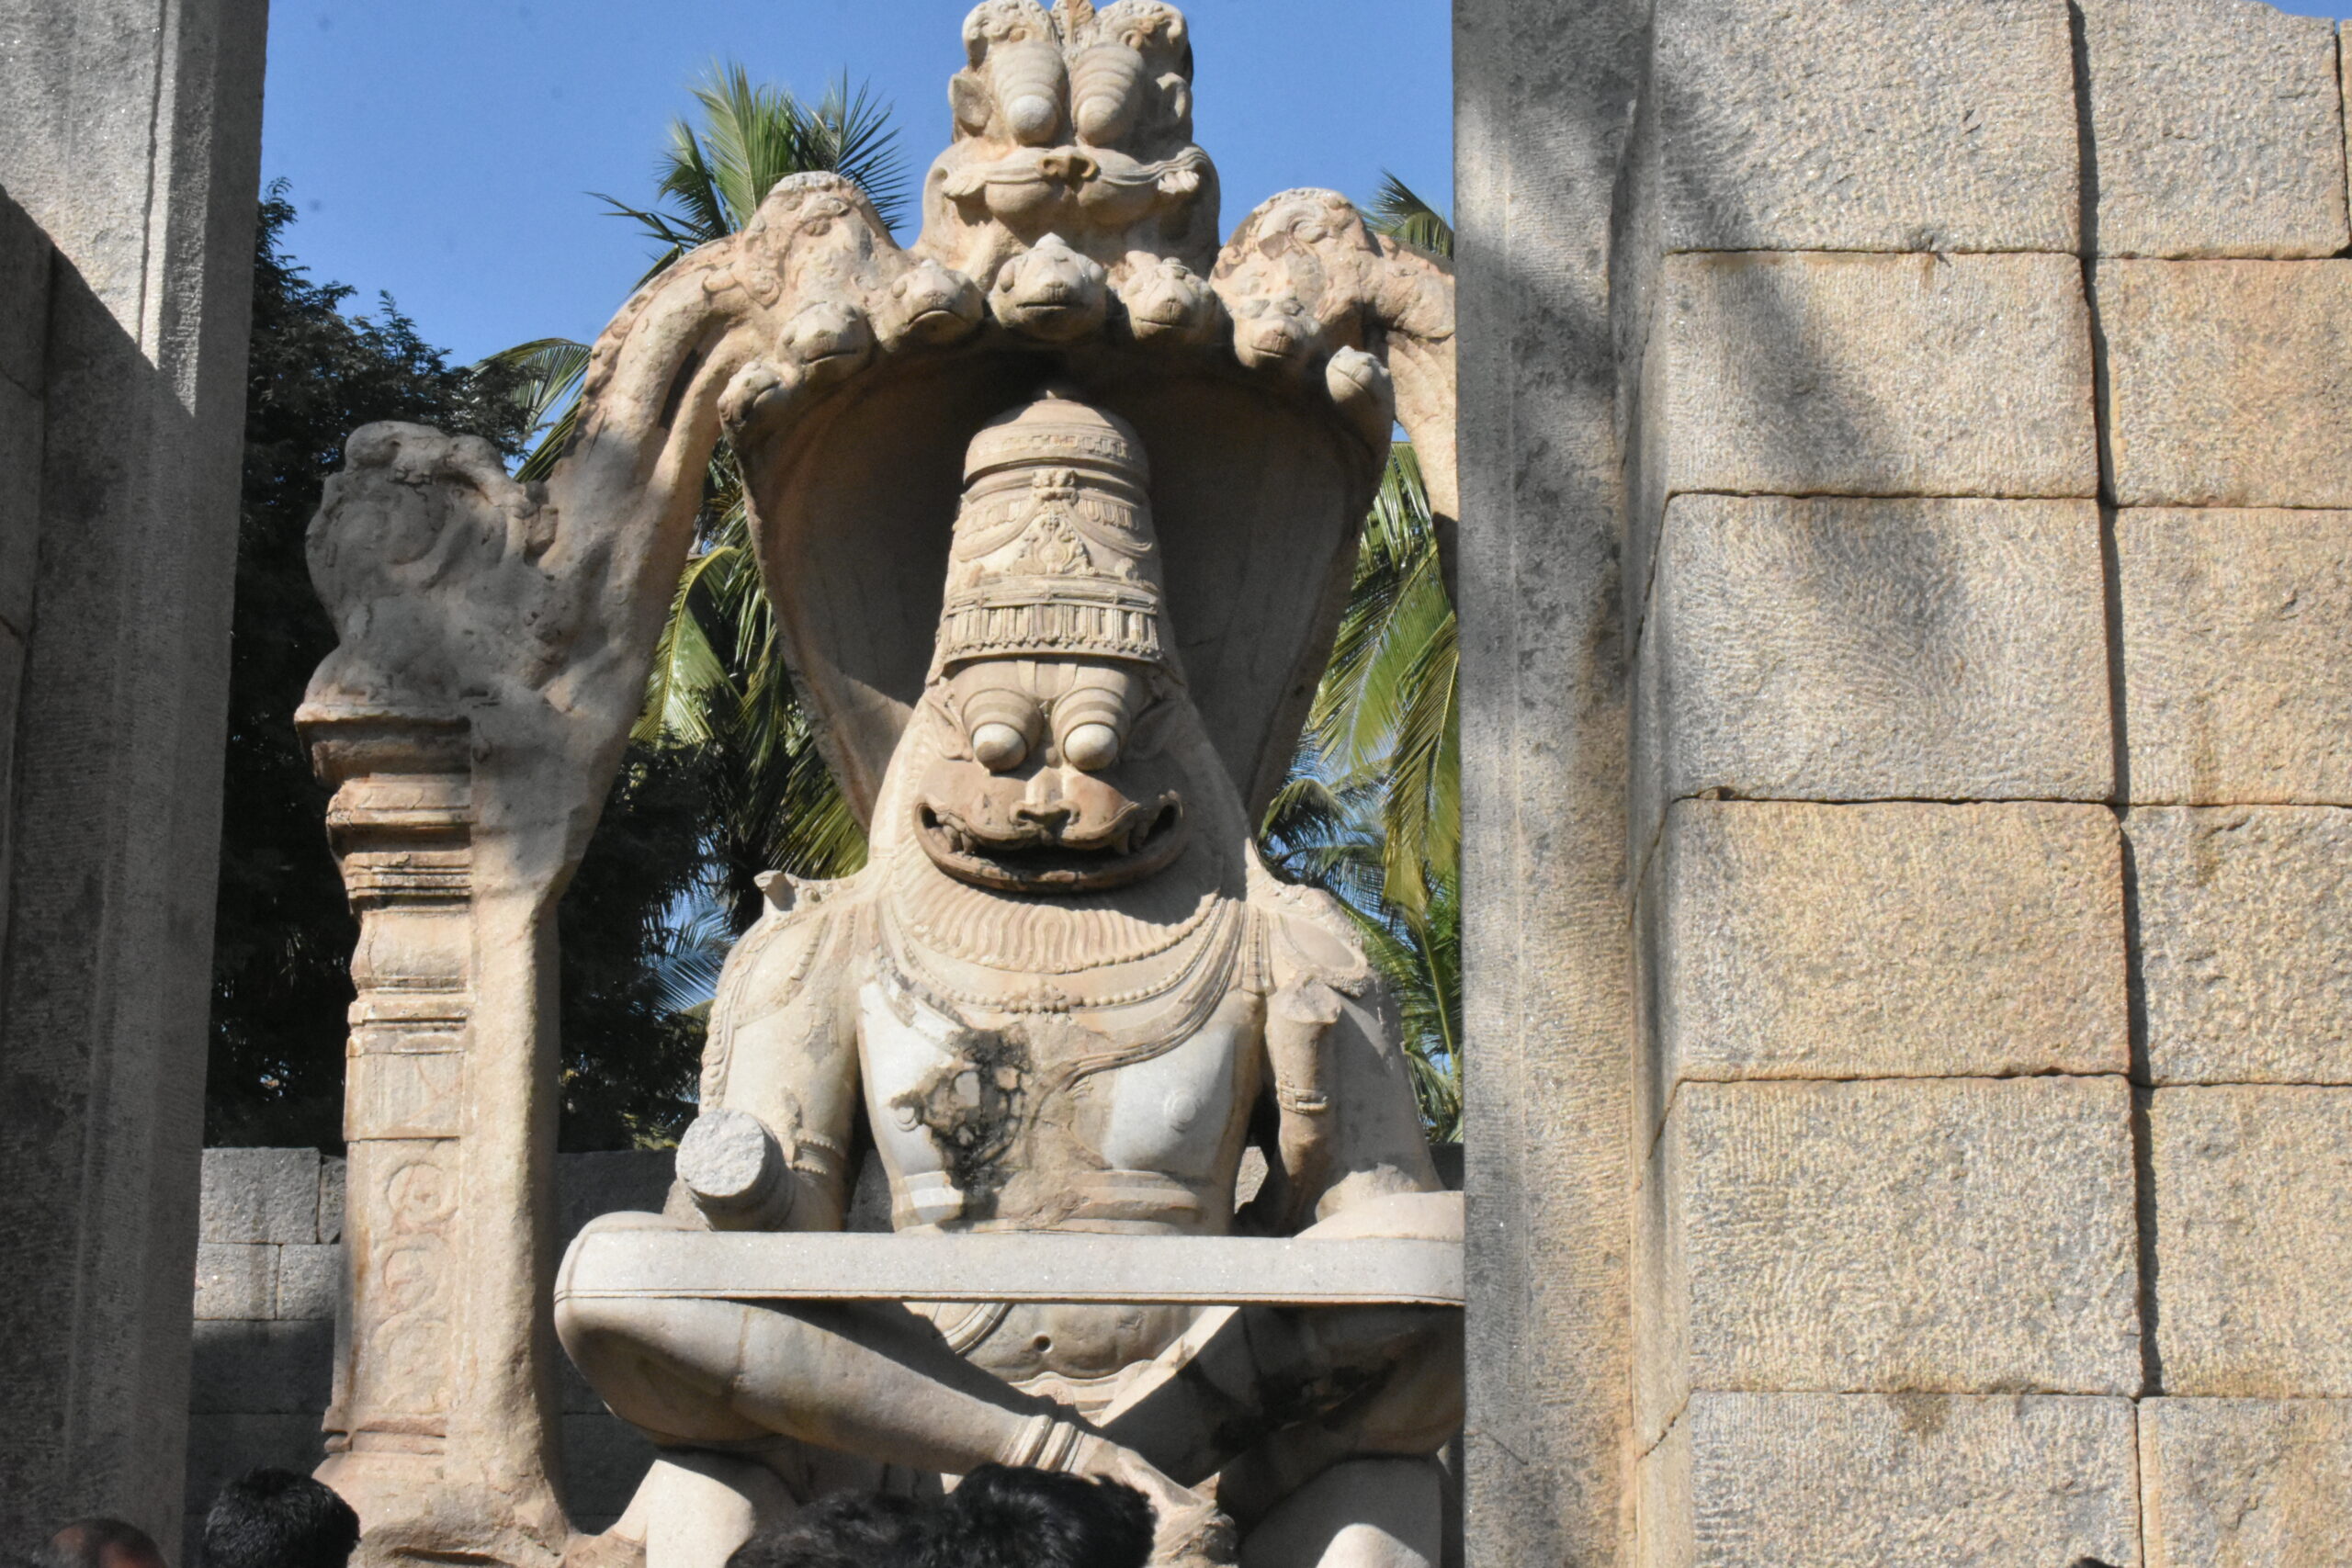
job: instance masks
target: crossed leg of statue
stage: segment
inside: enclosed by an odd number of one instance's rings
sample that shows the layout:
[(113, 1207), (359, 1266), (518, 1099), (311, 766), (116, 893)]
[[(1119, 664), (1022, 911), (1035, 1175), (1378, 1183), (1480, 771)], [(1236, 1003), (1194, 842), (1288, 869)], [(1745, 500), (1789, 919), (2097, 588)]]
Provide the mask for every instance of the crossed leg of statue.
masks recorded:
[[(900, 1306), (871, 1303), (762, 1305), (699, 1299), (563, 1302), (557, 1318), (565, 1347), (615, 1411), (676, 1452), (648, 1487), (684, 1489), (738, 1473), (745, 1520), (765, 1508), (757, 1471), (789, 1471), (800, 1444), (906, 1471), (963, 1473), (984, 1462), (1046, 1462), (1136, 1485), (1160, 1513), (1160, 1564), (1226, 1561), (1231, 1545), (1199, 1485), (1217, 1475), (1216, 1500), (1247, 1534), (1242, 1562), (1269, 1568), (1422, 1568), (1435, 1561), (1440, 1507), (1432, 1454), (1461, 1422), (1461, 1314), (1453, 1309), (1390, 1307), (1225, 1309), (1208, 1314), (1137, 1379), (1128, 1394), (1090, 1425), (1068, 1408), (1022, 1393), (961, 1359), (926, 1320)], [(730, 1544), (706, 1529), (665, 1551), (659, 1521), (646, 1527), (650, 1568), (718, 1568)], [(1365, 1215), (1347, 1228), (1366, 1235)]]

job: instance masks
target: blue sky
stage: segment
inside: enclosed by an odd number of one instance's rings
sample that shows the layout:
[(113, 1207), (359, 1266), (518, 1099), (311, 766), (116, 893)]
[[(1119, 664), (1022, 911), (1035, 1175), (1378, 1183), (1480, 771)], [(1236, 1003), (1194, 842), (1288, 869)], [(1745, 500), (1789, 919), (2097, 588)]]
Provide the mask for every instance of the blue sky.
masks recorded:
[[(650, 251), (626, 221), (604, 216), (592, 190), (643, 203), (666, 127), (715, 58), (741, 59), (754, 75), (812, 95), (842, 69), (896, 105), (910, 175), (916, 176), (948, 140), (945, 82), (961, 62), (960, 25), (970, 0), (272, 0), (263, 164), (265, 178), (288, 178), (300, 215), (288, 243), (314, 277), (391, 293), (430, 340), (464, 360), (539, 335), (594, 336), (641, 272)], [(1441, 206), (1451, 203), (1450, 0), (1187, 0), (1196, 57), (1197, 138), (1220, 165), (1227, 231), (1264, 197), (1294, 186), (1325, 186), (1367, 199), (1390, 167)]]

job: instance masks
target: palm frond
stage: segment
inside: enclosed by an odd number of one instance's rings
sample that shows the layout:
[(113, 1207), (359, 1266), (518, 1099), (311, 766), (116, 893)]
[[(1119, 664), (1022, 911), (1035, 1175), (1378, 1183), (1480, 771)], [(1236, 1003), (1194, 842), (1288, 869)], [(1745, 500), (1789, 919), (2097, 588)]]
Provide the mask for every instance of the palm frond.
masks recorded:
[(902, 215), (910, 183), (889, 104), (877, 100), (867, 85), (852, 87), (844, 73), (812, 107), (781, 85), (753, 83), (741, 62), (715, 62), (706, 79), (692, 91), (700, 111), (700, 127), (684, 118), (673, 120), (657, 174), (658, 204), (647, 208), (600, 196), (610, 214), (629, 220), (664, 249), (652, 272), (657, 273), (684, 253), (746, 226), (775, 183), (798, 174), (831, 170), (862, 186), (886, 225), (895, 226)]
[(661, 634), (639, 717), (632, 730), (632, 739), (650, 744), (704, 745), (713, 739), (708, 716), (711, 694), (727, 681), (727, 672), (694, 601), (706, 578), (729, 565), (727, 550), (707, 550), (693, 556), (673, 594), (672, 609)]
[(1458, 1142), (1462, 1124), (1462, 1061), (1459, 1047), (1460, 1003), (1457, 980), (1460, 971), (1458, 903), (1450, 886), (1431, 899), (1426, 915), (1413, 919), (1383, 919), (1352, 904), (1343, 906), (1357, 926), (1368, 957), (1396, 1004), (1401, 1035), (1424, 1123), (1433, 1139)]
[(771, 85), (753, 85), (741, 62), (715, 63), (710, 77), (693, 94), (703, 109), (700, 139), (682, 121), (673, 128), (673, 149), (661, 186), (663, 194), (682, 202), (708, 239), (736, 231), (747, 225), (772, 186), (786, 176), (807, 171), (806, 109), (788, 90)]
[(1451, 259), (1454, 253), (1454, 232), (1449, 220), (1392, 172), (1384, 171), (1382, 186), (1366, 216), (1369, 226), (1375, 231), (1436, 256)]
[(1351, 592), (1293, 770), (1261, 823), (1261, 848), (1276, 874), (1321, 887), (1339, 898), (1363, 933), (1366, 953), (1396, 999), (1423, 1120), (1434, 1136), (1458, 1137), (1461, 1121), (1459, 890), (1460, 874), (1459, 632), (1440, 570), (1434, 521), (1414, 453), (1400, 444), (1364, 525)]
[(861, 186), (885, 225), (895, 230), (903, 217), (910, 181), (890, 104), (876, 101), (868, 83), (851, 88), (845, 73), (830, 85), (813, 115), (808, 118), (806, 158), (810, 167), (831, 169)]
[(665, 1011), (686, 1013), (708, 1007), (734, 939), (725, 906), (706, 895), (695, 899), (682, 919), (673, 919), (664, 935), (662, 955), (655, 971), (657, 996)]
[(579, 427), (581, 411), (576, 384), (571, 395), (549, 423), (516, 468), (515, 477), (524, 481), (544, 480), (550, 477), (557, 462), (571, 443)]
[(658, 276), (688, 251), (706, 242), (695, 238), (694, 230), (674, 217), (657, 209), (639, 209), (603, 193), (588, 193), (606, 205), (606, 215), (626, 218), (639, 224), (646, 234), (666, 247), (640, 276), (639, 285)]
[(575, 395), (589, 363), (590, 346), (568, 338), (548, 337), (520, 344), (496, 353), (481, 362), (485, 367), (495, 366), (514, 372), (513, 397), (528, 419), (527, 434), (537, 435), (560, 409)]

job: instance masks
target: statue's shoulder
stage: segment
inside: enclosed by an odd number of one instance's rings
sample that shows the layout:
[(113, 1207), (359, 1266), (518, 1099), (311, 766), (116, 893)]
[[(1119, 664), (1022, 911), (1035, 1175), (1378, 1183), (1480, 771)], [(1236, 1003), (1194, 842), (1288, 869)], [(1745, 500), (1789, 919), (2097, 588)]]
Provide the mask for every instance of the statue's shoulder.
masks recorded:
[(1249, 902), (1252, 914), (1254, 962), (1259, 986), (1267, 992), (1318, 984), (1351, 998), (1364, 997), (1375, 977), (1360, 929), (1336, 898), (1320, 889), (1280, 881), (1259, 865), (1252, 865), (1249, 881)]
[(765, 905), (761, 915), (738, 941), (722, 969), (712, 1008), (713, 1025), (746, 1022), (775, 1010), (811, 986), (848, 972), (847, 959), (870, 920), (870, 900), (863, 875), (828, 881), (796, 877), (783, 872), (769, 872), (758, 879)]

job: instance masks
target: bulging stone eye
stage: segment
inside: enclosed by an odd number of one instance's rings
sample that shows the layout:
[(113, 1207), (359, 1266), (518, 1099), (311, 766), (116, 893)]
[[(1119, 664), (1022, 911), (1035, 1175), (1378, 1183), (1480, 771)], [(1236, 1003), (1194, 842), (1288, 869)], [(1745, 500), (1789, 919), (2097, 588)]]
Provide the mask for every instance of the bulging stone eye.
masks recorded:
[(1033, 93), (1013, 99), (1007, 107), (1007, 121), (1018, 140), (1025, 143), (1035, 143), (1048, 138), (1058, 124), (1060, 114), (1058, 104), (1051, 97), (1040, 93)]
[(1001, 772), (1018, 765), (1028, 752), (1027, 738), (1014, 726), (999, 720), (979, 724), (972, 732), (971, 742), (975, 758), (991, 772)]
[(1096, 772), (1113, 765), (1117, 761), (1120, 746), (1118, 734), (1109, 724), (1089, 722), (1074, 726), (1061, 742), (1061, 750), (1066, 761), (1084, 772)]

